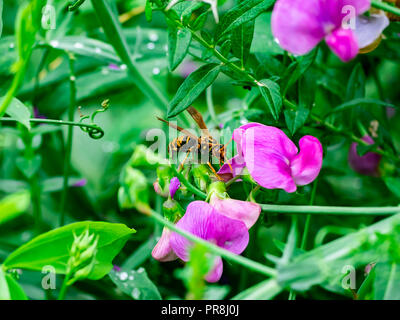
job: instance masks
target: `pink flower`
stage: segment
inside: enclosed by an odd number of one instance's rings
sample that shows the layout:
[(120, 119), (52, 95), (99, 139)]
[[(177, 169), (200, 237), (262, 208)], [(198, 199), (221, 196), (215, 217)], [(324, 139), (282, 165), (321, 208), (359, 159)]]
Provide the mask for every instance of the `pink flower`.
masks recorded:
[(225, 216), (229, 218), (241, 221), (246, 225), (247, 229), (249, 229), (255, 224), (259, 217), (261, 210), (260, 205), (250, 202), (237, 200), (228, 198), (222, 199), (216, 195), (212, 195), (210, 199), (210, 205), (219, 212)]
[(173, 198), (176, 192), (179, 188), (181, 184), (180, 183), (179, 179), (177, 177), (173, 177), (170, 181), (169, 190), (170, 195), (173, 200)]
[[(278, 40), (281, 47), (290, 52), (297, 55), (303, 55), (309, 52), (320, 42), (324, 39), (333, 52), (343, 61), (346, 62), (354, 58), (358, 53), (360, 46), (358, 42), (356, 33), (350, 28), (341, 26), (345, 21), (360, 15), (367, 11), (370, 7), (370, 0), (278, 0), (275, 5), (272, 15), (272, 30), (274, 37)], [(352, 14), (356, 15), (353, 17), (349, 16)]]
[[(300, 152), (294, 143), (287, 137), (283, 131), (275, 127), (267, 126), (257, 123), (251, 123), (234, 130), (233, 139), (237, 144), (238, 155), (231, 160), (234, 175), (241, 168), (247, 167), (252, 178), (261, 186), (268, 189), (283, 189), (287, 192), (295, 192), (298, 186), (302, 186), (311, 183), (318, 175), (322, 166), (323, 151), (322, 146), (319, 140), (312, 136), (304, 136), (299, 140)], [(225, 172), (228, 166), (226, 163), (220, 171)]]
[[(379, 174), (378, 168), (381, 159), (381, 155), (371, 152), (369, 152), (362, 156), (358, 156), (357, 149), (358, 143), (352, 143), (349, 150), (348, 159), (351, 168), (358, 173), (365, 175), (372, 176), (378, 176)], [(374, 140), (370, 136), (366, 135), (361, 139), (369, 144), (374, 144)]]
[[(200, 201), (194, 201), (188, 205), (185, 215), (177, 222), (177, 227), (193, 234), (196, 236), (213, 243), (236, 254), (242, 253), (247, 246), (249, 239), (249, 234), (246, 225), (241, 221), (229, 218), (222, 213), (218, 211), (206, 202)], [(178, 257), (184, 261), (188, 261), (189, 257), (189, 252), (192, 242), (184, 237), (176, 233), (172, 233), (170, 241), (173, 250)], [(217, 282), (221, 277), (223, 269), (222, 257), (216, 257), (211, 270), (205, 277), (208, 282)]]
[(172, 261), (178, 258), (172, 249), (170, 241), (172, 233), (172, 231), (164, 226), (161, 237), (152, 251), (152, 256), (153, 258), (162, 262)]

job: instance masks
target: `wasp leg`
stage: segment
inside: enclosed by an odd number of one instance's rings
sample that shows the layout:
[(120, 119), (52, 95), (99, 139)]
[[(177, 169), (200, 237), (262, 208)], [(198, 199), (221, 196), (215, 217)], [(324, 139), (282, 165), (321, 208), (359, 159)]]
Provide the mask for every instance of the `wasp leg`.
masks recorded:
[(180, 164), (178, 170), (179, 171), (181, 171), (182, 167), (183, 169), (184, 164), (187, 160), (188, 157), (191, 152), (190, 149), (186, 154), (185, 158), (184, 159)]
[(218, 174), (213, 167), (210, 162), (207, 162), (208, 165), (212, 171), (218, 179), (218, 180), (223, 181), (224, 181)]

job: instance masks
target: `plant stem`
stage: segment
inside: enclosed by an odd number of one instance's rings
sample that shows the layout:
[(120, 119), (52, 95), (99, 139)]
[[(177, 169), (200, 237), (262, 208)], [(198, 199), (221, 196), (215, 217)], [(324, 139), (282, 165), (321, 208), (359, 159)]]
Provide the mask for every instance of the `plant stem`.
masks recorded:
[(215, 125), (218, 125), (219, 123), (218, 118), (215, 111), (212, 95), (212, 85), (210, 85), (206, 90), (206, 98), (208, 110), (213, 121), (214, 121)]
[[(76, 126), (98, 132), (101, 136), (101, 138), (104, 134), (104, 133), (103, 129), (102, 129), (96, 125), (92, 124), (87, 124), (79, 122), (66, 121), (51, 119), (44, 119), (32, 118), (28, 120), (33, 123), (42, 123), (52, 125), (61, 125)], [(0, 117), (0, 121), (9, 122), (17, 122), (17, 120), (12, 118), (4, 117)]]
[[(67, 141), (65, 151), (64, 165), (63, 182), (63, 188), (61, 196), (60, 212), (59, 221), (59, 226), (63, 226), (65, 222), (65, 206), (67, 197), (68, 189), (68, 184), (70, 169), (71, 158), (73, 137), (73, 126), (69, 126), (67, 133)], [(70, 103), (68, 111), (68, 121), (72, 122), (74, 119), (74, 113), (76, 106), (76, 79), (74, 67), (74, 57), (71, 55), (69, 55), (70, 79), (69, 78), (70, 88)]]
[(217, 246), (190, 233), (179, 228), (174, 224), (165, 219), (156, 212), (150, 208), (146, 208), (146, 213), (158, 222), (162, 224), (177, 233), (194, 242), (194, 243), (202, 245), (208, 249), (212, 252), (223, 257), (228, 260), (236, 263), (253, 271), (264, 275), (270, 277), (275, 277), (277, 274), (276, 270), (252, 260), (251, 260), (239, 255), (237, 255), (229, 251)]
[(68, 283), (70, 275), (68, 274), (66, 274), (63, 281), (58, 298), (58, 300), (65, 300), (65, 298), (68, 287), (67, 283)]
[(387, 3), (376, 0), (371, 0), (371, 6), (377, 8), (394, 14), (400, 16), (400, 9)]
[(293, 214), (300, 214), (323, 215), (347, 215), (360, 216), (371, 215), (375, 216), (388, 215), (392, 215), (400, 213), (400, 207), (358, 207), (324, 206), (306, 206), (284, 205), (259, 204), (264, 212), (284, 213)]
[(182, 173), (178, 172), (174, 165), (171, 165), (171, 167), (181, 183), (186, 186), (186, 188), (194, 194), (203, 199), (206, 199), (208, 195), (197, 188), (186, 179)]

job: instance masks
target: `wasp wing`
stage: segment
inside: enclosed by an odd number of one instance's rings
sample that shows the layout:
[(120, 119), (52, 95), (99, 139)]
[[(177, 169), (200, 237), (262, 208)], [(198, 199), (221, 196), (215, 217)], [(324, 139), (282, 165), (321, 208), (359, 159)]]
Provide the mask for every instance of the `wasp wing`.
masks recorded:
[(211, 136), (209, 131), (200, 112), (195, 109), (195, 108), (191, 106), (186, 109), (197, 124), (201, 130), (202, 134), (202, 136)]

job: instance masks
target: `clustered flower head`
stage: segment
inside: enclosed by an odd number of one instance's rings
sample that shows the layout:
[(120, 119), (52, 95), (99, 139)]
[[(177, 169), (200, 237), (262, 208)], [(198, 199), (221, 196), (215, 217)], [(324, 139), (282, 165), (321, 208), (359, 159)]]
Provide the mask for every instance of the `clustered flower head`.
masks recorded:
[[(323, 152), (321, 144), (317, 138), (310, 136), (305, 136), (299, 141), (300, 150), (286, 135), (283, 131), (277, 128), (256, 123), (251, 123), (234, 130), (233, 139), (237, 143), (238, 154), (220, 169), (219, 173), (223, 176), (229, 172), (231, 176), (241, 175), (245, 167), (254, 181), (264, 188), (273, 189), (282, 189), (288, 192), (295, 192), (297, 187), (311, 183), (318, 175), (321, 169)], [(224, 182), (219, 181), (211, 183), (207, 188), (208, 194), (207, 201), (192, 201), (187, 207), (183, 215), (183, 210), (173, 197), (180, 186), (180, 180), (175, 177), (170, 179), (168, 200), (163, 205), (164, 216), (179, 228), (229, 251), (236, 254), (241, 254), (247, 246), (249, 241), (249, 230), (257, 221), (261, 212), (261, 208), (259, 204), (253, 202), (231, 199), (226, 191), (226, 186)], [(188, 261), (193, 242), (169, 229), (164, 227), (161, 237), (152, 252), (152, 257), (160, 261), (171, 261), (178, 258), (184, 261)], [(204, 278), (211, 283), (220, 280), (223, 270), (222, 257), (214, 257), (211, 268)]]
[(389, 22), (388, 18), (383, 14), (374, 14), (369, 17), (362, 16), (370, 7), (370, 0), (278, 0), (275, 5), (272, 15), (271, 21), (273, 34), (282, 48), (296, 55), (303, 55), (309, 52), (319, 43), (324, 40), (329, 47), (342, 61), (346, 62), (352, 59), (358, 54), (360, 49), (370, 46), (378, 40), (383, 30), (388, 26)]

